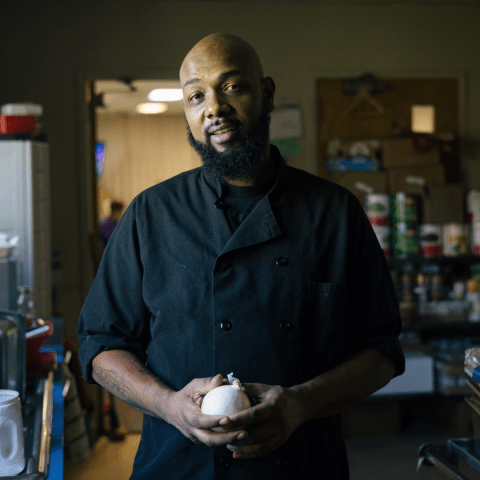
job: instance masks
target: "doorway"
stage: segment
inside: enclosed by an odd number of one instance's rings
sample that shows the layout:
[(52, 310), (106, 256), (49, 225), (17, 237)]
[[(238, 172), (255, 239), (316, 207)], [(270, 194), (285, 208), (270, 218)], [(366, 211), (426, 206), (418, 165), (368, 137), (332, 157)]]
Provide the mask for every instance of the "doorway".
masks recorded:
[[(182, 101), (153, 102), (153, 105), (167, 107), (154, 113), (139, 113), (139, 105), (152, 103), (147, 96), (155, 89), (177, 89), (181, 86), (179, 80), (161, 79), (140, 79), (122, 78), (118, 79), (96, 79), (87, 84), (91, 91), (90, 111), (91, 147), (95, 168), (91, 202), (95, 213), (95, 222), (106, 234), (112, 231), (112, 211), (117, 208), (119, 218), (134, 198), (142, 191), (173, 176), (200, 165), (200, 160), (188, 141)], [(106, 389), (100, 388), (97, 401), (100, 414), (100, 433), (115, 437), (127, 433), (140, 433), (142, 429), (143, 414), (118, 398), (113, 398)], [(108, 236), (97, 235), (94, 245), (94, 269), (98, 267)]]
[(96, 147), (95, 158), (96, 162), (97, 210), (99, 220), (110, 213), (112, 203), (121, 204), (121, 212), (125, 210), (136, 195), (147, 188), (178, 174), (201, 165), (198, 157), (188, 143), (185, 124), (182, 101), (153, 102), (154, 106), (162, 106), (167, 110), (150, 113), (139, 113), (138, 106), (144, 104), (152, 104), (147, 95), (157, 89), (180, 89), (179, 80), (132, 80), (128, 79), (116, 80), (94, 80), (95, 94), (97, 98), (95, 113)]

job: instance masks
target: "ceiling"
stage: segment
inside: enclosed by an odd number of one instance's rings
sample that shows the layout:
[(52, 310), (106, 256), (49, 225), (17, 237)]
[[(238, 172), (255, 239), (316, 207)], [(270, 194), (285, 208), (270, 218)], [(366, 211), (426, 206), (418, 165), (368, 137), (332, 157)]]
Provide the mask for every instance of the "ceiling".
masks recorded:
[[(154, 88), (180, 88), (180, 82), (177, 80), (134, 80), (128, 84), (121, 80), (98, 80), (94, 82), (95, 84), (95, 92), (97, 95), (103, 93), (103, 103), (106, 107), (97, 107), (96, 112), (101, 115), (119, 113), (135, 115), (139, 115), (134, 108), (140, 103), (149, 102), (147, 96)], [(160, 115), (183, 115), (184, 113), (182, 100), (175, 102), (164, 102), (168, 105), (168, 110)], [(132, 92), (129, 85), (134, 87), (136, 91)]]
[[(364, 4), (377, 5), (375, 4), (386, 5), (400, 4), (407, 5), (476, 5), (480, 6), (480, 0), (224, 0), (220, 3), (250, 3), (261, 4), (274, 3), (297, 4), (325, 4), (348, 5), (357, 5)], [(162, 1), (168, 2), (172, 0), (159, 0)], [(187, 2), (190, 0), (182, 0)], [(220, 0), (212, 0), (217, 2)]]

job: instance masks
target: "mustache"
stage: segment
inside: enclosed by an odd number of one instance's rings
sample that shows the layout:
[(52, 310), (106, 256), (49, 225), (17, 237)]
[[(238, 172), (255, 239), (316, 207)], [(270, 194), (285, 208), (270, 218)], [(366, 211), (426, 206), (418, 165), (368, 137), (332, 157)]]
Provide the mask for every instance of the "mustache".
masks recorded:
[(217, 120), (211, 125), (206, 128), (205, 129), (205, 136), (211, 135), (215, 133), (215, 132), (224, 128), (241, 128), (242, 124), (239, 120), (235, 120), (227, 121)]

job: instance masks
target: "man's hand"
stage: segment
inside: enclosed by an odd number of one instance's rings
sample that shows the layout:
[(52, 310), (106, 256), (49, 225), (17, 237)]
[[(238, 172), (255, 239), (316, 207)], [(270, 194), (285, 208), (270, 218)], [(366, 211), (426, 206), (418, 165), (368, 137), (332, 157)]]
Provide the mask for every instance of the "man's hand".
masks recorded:
[(292, 434), (303, 421), (302, 409), (299, 398), (295, 392), (287, 388), (262, 384), (242, 384), (245, 388), (245, 392), (249, 397), (253, 397), (259, 404), (229, 417), (231, 421), (229, 428), (241, 429), (248, 427), (248, 439), (236, 441), (229, 444), (227, 448), (233, 452), (233, 457), (241, 459), (258, 457), (263, 456), (273, 451), (285, 443)]
[[(218, 421), (229, 418), (224, 415), (205, 415), (201, 413), (201, 407), (204, 396), (211, 390), (223, 384), (228, 384), (228, 380), (223, 380), (223, 376), (219, 374), (214, 377), (195, 379), (190, 382), (181, 390), (172, 394), (169, 399), (166, 416), (166, 420), (177, 428), (188, 438), (193, 442), (197, 444), (201, 443), (210, 446), (224, 446), (240, 439), (246, 438), (248, 434), (246, 430), (242, 428), (231, 427), (229, 420), (226, 425), (220, 425)], [(214, 432), (210, 429), (214, 427), (223, 427), (229, 432)]]

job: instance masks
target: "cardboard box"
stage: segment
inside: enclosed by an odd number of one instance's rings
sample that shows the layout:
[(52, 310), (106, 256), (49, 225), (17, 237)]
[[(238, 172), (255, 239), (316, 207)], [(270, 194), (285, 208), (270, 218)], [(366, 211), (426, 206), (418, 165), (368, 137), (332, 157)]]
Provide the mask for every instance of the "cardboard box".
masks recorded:
[(415, 146), (415, 140), (412, 138), (396, 138), (383, 140), (382, 145), (382, 155), (384, 168), (393, 168), (413, 166), (432, 165), (440, 165), (441, 161), (440, 150), (437, 144), (433, 140), (430, 150), (428, 145), (420, 144), (420, 150), (427, 150), (425, 151), (419, 151)]
[(445, 185), (445, 173), (443, 165), (433, 165), (431, 166), (424, 166), (389, 169), (387, 172), (387, 185), (389, 194), (394, 194), (401, 192), (416, 194), (425, 195), (425, 191), (424, 187), (417, 184), (412, 184), (407, 181), (409, 177), (420, 178), (424, 179), (425, 185), (429, 187), (433, 185)]
[(437, 397), (430, 402), (430, 408), (425, 411), (425, 418), (430, 424), (441, 432), (453, 438), (460, 438), (471, 437), (473, 433), (473, 427), (472, 410), (463, 399), (444, 397)]
[(373, 189), (372, 193), (387, 194), (387, 172), (336, 172), (334, 173), (328, 173), (326, 177), (328, 180), (344, 187), (351, 191), (358, 198), (362, 205), (364, 204), (364, 196), (366, 192), (358, 187), (364, 185), (365, 185)]
[(465, 210), (464, 206), (465, 190), (463, 184), (446, 184), (444, 185), (432, 185), (428, 187), (427, 195), (424, 199), (424, 223), (435, 224), (458, 223), (465, 223)]

